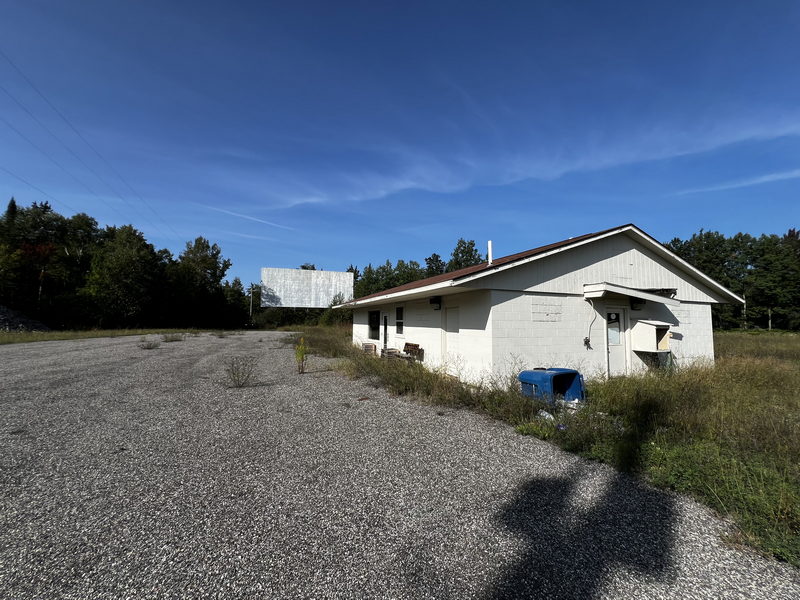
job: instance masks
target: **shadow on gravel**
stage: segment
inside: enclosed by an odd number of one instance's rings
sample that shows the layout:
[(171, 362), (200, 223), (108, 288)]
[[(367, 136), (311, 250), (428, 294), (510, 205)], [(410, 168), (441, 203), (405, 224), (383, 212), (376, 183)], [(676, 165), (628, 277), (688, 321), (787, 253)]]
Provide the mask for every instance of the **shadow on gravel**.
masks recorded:
[(570, 477), (534, 479), (521, 486), (515, 499), (504, 507), (497, 516), (498, 521), (522, 540), (524, 547), (521, 558), (503, 573), (499, 581), (489, 593), (489, 597), (497, 599), (524, 598), (570, 599), (596, 597), (604, 580), (620, 569), (640, 573), (649, 579), (666, 580), (672, 576), (671, 554), (674, 541), (672, 531), (675, 514), (674, 500), (670, 495), (646, 487), (627, 475), (617, 474), (600, 490), (591, 494), (595, 499), (590, 506), (582, 506), (581, 487), (597, 485), (585, 479), (583, 470), (579, 470)]

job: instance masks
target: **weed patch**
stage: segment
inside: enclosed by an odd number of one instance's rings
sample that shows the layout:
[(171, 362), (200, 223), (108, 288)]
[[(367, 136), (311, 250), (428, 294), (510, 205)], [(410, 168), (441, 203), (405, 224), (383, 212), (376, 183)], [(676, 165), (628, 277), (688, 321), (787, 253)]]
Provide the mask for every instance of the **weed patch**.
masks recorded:
[(185, 333), (166, 333), (161, 335), (162, 341), (166, 343), (181, 342), (185, 340)]
[(236, 356), (228, 359), (225, 367), (225, 371), (228, 381), (232, 387), (241, 388), (250, 384), (254, 377), (257, 358), (252, 356)]

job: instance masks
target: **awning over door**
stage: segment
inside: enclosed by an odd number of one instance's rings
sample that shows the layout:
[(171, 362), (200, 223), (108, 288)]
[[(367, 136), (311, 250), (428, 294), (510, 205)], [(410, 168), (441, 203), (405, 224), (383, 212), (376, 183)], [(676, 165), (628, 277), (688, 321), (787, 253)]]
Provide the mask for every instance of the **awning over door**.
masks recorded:
[(606, 282), (600, 283), (584, 284), (584, 298), (601, 298), (608, 295), (620, 295), (663, 304), (670, 306), (679, 306), (680, 302), (672, 297), (676, 294), (676, 289), (640, 289), (623, 286)]

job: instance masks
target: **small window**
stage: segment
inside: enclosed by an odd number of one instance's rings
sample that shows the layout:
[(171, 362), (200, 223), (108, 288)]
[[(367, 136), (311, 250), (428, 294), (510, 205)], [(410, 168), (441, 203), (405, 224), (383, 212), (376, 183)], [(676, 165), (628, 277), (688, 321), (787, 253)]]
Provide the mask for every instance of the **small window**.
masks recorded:
[(395, 324), (396, 322), (396, 335), (403, 335), (404, 327), (404, 311), (403, 307), (396, 307)]
[(368, 318), (369, 338), (371, 339), (380, 340), (380, 311), (368, 311)]
[(621, 345), (620, 326), (620, 313), (614, 312), (607, 314), (607, 320), (608, 342), (609, 345)]

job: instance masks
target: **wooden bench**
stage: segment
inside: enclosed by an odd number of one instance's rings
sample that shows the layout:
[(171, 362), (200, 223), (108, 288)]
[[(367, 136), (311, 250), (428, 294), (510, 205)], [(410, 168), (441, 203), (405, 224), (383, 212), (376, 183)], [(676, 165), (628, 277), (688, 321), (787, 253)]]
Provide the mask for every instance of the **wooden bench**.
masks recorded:
[(403, 350), (403, 357), (411, 361), (418, 361), (422, 362), (424, 358), (424, 351), (418, 344), (412, 343), (405, 343)]

